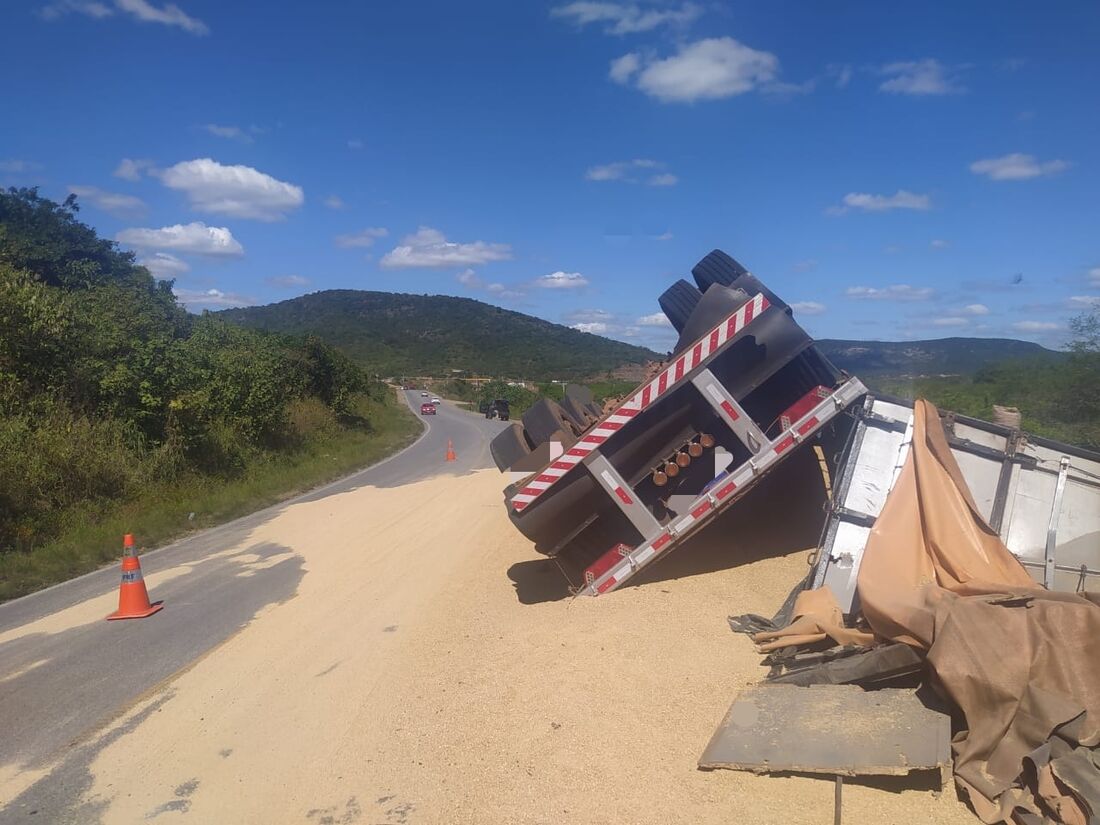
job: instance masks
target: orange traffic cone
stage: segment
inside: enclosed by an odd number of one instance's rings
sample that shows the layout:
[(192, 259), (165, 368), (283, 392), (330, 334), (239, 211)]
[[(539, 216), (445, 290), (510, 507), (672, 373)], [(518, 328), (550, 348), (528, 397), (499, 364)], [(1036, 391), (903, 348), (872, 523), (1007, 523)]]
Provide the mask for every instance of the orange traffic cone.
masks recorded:
[(453, 443), (451, 439), (448, 439), (448, 443), (445, 461), (450, 462), (456, 461), (456, 455), (453, 447)]
[(140, 564), (134, 545), (133, 535), (127, 533), (124, 537), (124, 553), (122, 561), (122, 575), (119, 593), (119, 609), (107, 616), (107, 620), (113, 620), (148, 617), (162, 609), (163, 602), (150, 603)]

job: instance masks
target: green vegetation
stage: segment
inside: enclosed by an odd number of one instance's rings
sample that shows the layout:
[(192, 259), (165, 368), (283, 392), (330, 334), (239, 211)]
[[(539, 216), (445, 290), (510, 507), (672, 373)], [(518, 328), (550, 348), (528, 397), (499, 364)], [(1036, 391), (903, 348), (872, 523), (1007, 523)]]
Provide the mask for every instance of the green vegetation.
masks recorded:
[(1094, 311), (1071, 320), (1072, 339), (1069, 353), (1055, 360), (1044, 358), (1016, 361), (1003, 361), (980, 368), (971, 376), (935, 377), (907, 380), (886, 378), (873, 382), (878, 389), (906, 398), (925, 397), (945, 409), (987, 420), (991, 418), (993, 404), (1017, 407), (1021, 413), (1023, 429), (1031, 433), (1094, 449), (1100, 449), (1100, 315)]
[(626, 364), (642, 364), (662, 357), (654, 352), (469, 299), (449, 297), (331, 289), (267, 306), (225, 310), (217, 314), (243, 326), (284, 334), (318, 335), (374, 374), (398, 377), (405, 375), (443, 375), (457, 369), (475, 375), (542, 381), (577, 379), (604, 373)]
[(243, 512), (348, 470), (407, 440), (419, 426), (395, 403), (391, 392), (336, 350), (314, 337), (292, 339), (241, 328), (212, 315), (190, 316), (177, 303), (169, 283), (157, 282), (145, 268), (76, 219), (77, 203), (72, 195), (61, 205), (42, 198), (32, 189), (0, 191), (0, 598), (9, 598), (84, 571), (118, 555), (122, 532), (135, 532), (144, 545)]

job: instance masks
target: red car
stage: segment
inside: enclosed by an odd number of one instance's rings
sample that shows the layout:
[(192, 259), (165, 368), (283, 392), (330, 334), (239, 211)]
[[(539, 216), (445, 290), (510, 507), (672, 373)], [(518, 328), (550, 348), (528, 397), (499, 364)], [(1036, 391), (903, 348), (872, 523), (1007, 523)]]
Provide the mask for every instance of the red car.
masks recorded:
[(420, 410), (421, 415), (436, 415), (436, 408), (434, 404), (430, 403), (422, 403)]

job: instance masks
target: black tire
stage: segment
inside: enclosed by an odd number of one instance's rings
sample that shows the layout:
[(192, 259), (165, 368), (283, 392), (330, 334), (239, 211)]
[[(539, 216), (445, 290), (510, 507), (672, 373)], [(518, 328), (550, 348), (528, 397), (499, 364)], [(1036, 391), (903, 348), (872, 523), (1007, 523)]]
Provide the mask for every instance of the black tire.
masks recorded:
[(580, 429), (579, 431), (586, 430), (593, 423), (597, 420), (586, 407), (574, 398), (567, 395), (563, 399), (560, 406), (566, 414), (570, 416)]
[(673, 352), (677, 354), (711, 331), (715, 326), (752, 297), (740, 289), (731, 289), (717, 284), (706, 291), (682, 331)]
[(530, 453), (532, 449), (525, 436), (523, 426), (516, 422), (496, 435), (490, 443), (490, 452), (495, 463), (500, 471), (505, 471), (522, 458)]
[(565, 396), (573, 399), (583, 405), (590, 403), (594, 400), (593, 392), (587, 387), (575, 384), (567, 384), (565, 391)]
[(552, 436), (560, 431), (577, 435), (579, 431), (570, 418), (557, 403), (549, 399), (541, 399), (524, 413), (522, 418), (523, 426), (532, 445), (536, 446), (550, 440)]
[(683, 328), (702, 295), (696, 287), (681, 278), (665, 291), (660, 297), (658, 302), (662, 310), (677, 331), (681, 332)]
[(752, 296), (760, 294), (765, 295), (770, 305), (782, 309), (790, 315), (790, 307), (732, 257), (720, 250), (714, 250), (701, 260), (692, 270), (694, 278), (704, 292), (713, 283), (740, 289)]
[(698, 263), (692, 270), (692, 274), (700, 290), (705, 293), (710, 286), (715, 283), (728, 287), (733, 285), (740, 277), (749, 272), (740, 263), (721, 250), (715, 249), (702, 259)]

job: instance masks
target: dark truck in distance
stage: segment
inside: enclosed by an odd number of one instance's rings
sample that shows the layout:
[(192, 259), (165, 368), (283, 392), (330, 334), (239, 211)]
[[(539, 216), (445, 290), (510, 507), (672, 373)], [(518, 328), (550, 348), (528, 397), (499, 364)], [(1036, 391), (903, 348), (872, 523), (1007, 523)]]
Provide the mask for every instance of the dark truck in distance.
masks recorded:
[(502, 421), (508, 421), (510, 417), (510, 407), (509, 402), (505, 399), (496, 399), (490, 402), (482, 402), (479, 407), (479, 411), (488, 419), (498, 419)]

